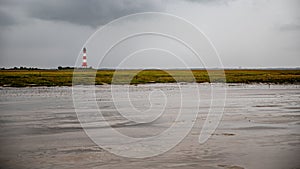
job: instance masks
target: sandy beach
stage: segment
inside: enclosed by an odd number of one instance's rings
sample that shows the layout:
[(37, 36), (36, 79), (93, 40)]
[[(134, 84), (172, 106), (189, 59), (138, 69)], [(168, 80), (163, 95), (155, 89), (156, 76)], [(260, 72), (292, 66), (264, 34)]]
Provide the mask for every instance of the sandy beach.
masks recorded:
[[(166, 153), (153, 157), (138, 159), (121, 157), (113, 154), (99, 147), (88, 137), (78, 122), (72, 99), (72, 87), (0, 88), (0, 145), (0, 168), (7, 169), (39, 169), (54, 168), (65, 169), (69, 168), (120, 169), (135, 169), (143, 168), (152, 169), (156, 168), (219, 169), (293, 169), (300, 168), (299, 156), (300, 152), (300, 85), (270, 85), (258, 84), (254, 85), (235, 84), (226, 86), (227, 90), (227, 97), (223, 117), (216, 131), (204, 144), (199, 144), (198, 140), (200, 132), (207, 114), (209, 104), (200, 105), (200, 111), (192, 129), (182, 142)], [(158, 121), (157, 124), (139, 125), (128, 124), (121, 121), (111, 121), (111, 125), (120, 131), (127, 131), (135, 137), (142, 137), (148, 134), (157, 134), (169, 126), (171, 122)], [(99, 104), (102, 109), (106, 110), (108, 119), (114, 115), (110, 101), (105, 100), (107, 104), (103, 105)], [(150, 85), (132, 86), (139, 96), (149, 89), (154, 87)], [(163, 91), (177, 90), (174, 84), (161, 84), (154, 86)], [(200, 92), (204, 99), (204, 104), (208, 92), (209, 84), (199, 84)], [(108, 85), (96, 86), (99, 93), (105, 93), (110, 89)], [(105, 94), (102, 94), (98, 101), (105, 99)], [(102, 128), (98, 129), (101, 133)]]

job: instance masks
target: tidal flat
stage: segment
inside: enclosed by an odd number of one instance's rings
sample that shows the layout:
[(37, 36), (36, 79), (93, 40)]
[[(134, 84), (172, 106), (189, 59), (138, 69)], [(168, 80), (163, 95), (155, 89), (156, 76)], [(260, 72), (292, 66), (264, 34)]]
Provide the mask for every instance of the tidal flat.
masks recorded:
[[(117, 169), (164, 168), (209, 169), (294, 169), (300, 167), (299, 157), (300, 153), (300, 85), (237, 84), (215, 84), (214, 88), (217, 92), (225, 87), (227, 95), (223, 116), (216, 130), (203, 145), (198, 142), (199, 135), (209, 110), (211, 95), (211, 84), (196, 84), (201, 100), (197, 118), (193, 121), (194, 125), (192, 129), (178, 145), (165, 153), (152, 157), (139, 159), (122, 157), (115, 155), (95, 144), (87, 135), (80, 125), (74, 106), (72, 92), (72, 87), (26, 87), (22, 88), (8, 87), (0, 87), (0, 168), (9, 169), (42, 169), (51, 168), (68, 169), (72, 168)], [(109, 125), (97, 128), (99, 132), (111, 127), (131, 137), (150, 137), (158, 134), (170, 127), (175, 120), (176, 111), (181, 107), (175, 101), (181, 99), (178, 85), (186, 86), (188, 94), (192, 97), (195, 85), (187, 83), (179, 84), (167, 83), (165, 84), (121, 85), (115, 85), (117, 90), (122, 90), (128, 86), (130, 90), (130, 96), (133, 100), (132, 105), (126, 106), (133, 106), (138, 110), (143, 110), (151, 107), (151, 101), (158, 104), (165, 103), (164, 97), (160, 97), (159, 93), (148, 98), (153, 90), (163, 92), (170, 100), (165, 104), (161, 104), (165, 107), (164, 111), (169, 112), (169, 116), (165, 116), (153, 123), (145, 123), (138, 125), (120, 117), (110, 93), (111, 85), (100, 85), (95, 87), (96, 98), (99, 108)], [(82, 89), (90, 87), (82, 85)], [(188, 103), (185, 108), (190, 108)], [(88, 102), (93, 99), (87, 99)]]

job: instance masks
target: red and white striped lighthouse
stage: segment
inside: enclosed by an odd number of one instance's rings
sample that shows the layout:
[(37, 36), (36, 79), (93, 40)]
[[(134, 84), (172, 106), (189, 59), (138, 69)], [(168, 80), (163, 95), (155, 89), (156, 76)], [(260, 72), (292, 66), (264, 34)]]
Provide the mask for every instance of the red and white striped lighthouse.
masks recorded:
[(83, 48), (83, 59), (82, 66), (83, 68), (87, 68), (87, 59), (86, 52), (86, 48)]

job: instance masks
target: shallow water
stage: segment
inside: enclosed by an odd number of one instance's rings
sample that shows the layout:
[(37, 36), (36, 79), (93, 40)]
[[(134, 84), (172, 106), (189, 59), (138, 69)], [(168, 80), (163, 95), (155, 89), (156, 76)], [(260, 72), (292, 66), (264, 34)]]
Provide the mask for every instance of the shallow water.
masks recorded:
[[(74, 107), (71, 87), (4, 88), (0, 88), (0, 141), (1, 145), (0, 152), (0, 168), (145, 168), (228, 168), (232, 167), (251, 168), (299, 168), (300, 164), (298, 159), (300, 151), (300, 86), (294, 85), (246, 85), (242, 84), (224, 85), (217, 84), (213, 86), (217, 92), (226, 87), (227, 97), (223, 117), (217, 129), (205, 144), (199, 144), (198, 139), (210, 105), (211, 93), (210, 84), (198, 84), (201, 101), (198, 117), (192, 130), (184, 140), (174, 148), (167, 152), (158, 156), (144, 159), (135, 159), (116, 156), (97, 146), (86, 134), (79, 123)], [(154, 122), (141, 124), (133, 122), (121, 116), (116, 109), (117, 106), (128, 113), (132, 110), (123, 92), (127, 86), (116, 86), (115, 101), (110, 92), (110, 85), (96, 86), (96, 101), (106, 121), (97, 121), (97, 113), (93, 119), (101, 125), (96, 129), (104, 132), (109, 126), (130, 137), (139, 138), (155, 136), (169, 128), (177, 120), (174, 114), (178, 113), (182, 97), (177, 84), (152, 84), (148, 85), (129, 86), (129, 96), (135, 109), (139, 111), (147, 111), (152, 105), (155, 111), (165, 107), (164, 115), (148, 113), (147, 120), (151, 121), (158, 117)], [(195, 85), (187, 84), (181, 84), (184, 88), (184, 100), (183, 111), (188, 112), (195, 109)], [(86, 98), (82, 95), (84, 103), (87, 107), (87, 111), (92, 112), (88, 105), (94, 98)], [(138, 120), (143, 116), (139, 114), (128, 114), (128, 118)], [(82, 86), (83, 90), (91, 89)], [(107, 140), (114, 140), (108, 136)], [(119, 103), (116, 107), (116, 99)]]

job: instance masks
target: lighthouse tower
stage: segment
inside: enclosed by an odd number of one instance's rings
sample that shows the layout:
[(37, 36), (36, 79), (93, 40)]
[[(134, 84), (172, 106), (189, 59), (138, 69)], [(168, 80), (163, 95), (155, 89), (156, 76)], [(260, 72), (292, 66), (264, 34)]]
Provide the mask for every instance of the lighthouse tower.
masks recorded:
[(83, 68), (87, 68), (87, 59), (86, 52), (86, 48), (83, 48), (83, 59), (82, 66)]

